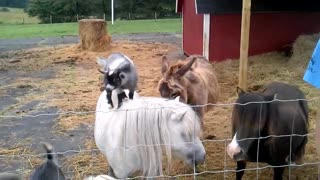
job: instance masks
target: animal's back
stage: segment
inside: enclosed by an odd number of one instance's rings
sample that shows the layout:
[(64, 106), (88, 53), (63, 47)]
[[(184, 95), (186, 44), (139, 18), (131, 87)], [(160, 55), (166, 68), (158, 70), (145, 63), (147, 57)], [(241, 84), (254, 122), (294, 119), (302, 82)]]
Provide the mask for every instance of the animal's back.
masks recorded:
[[(266, 96), (271, 96), (277, 99), (282, 100), (295, 100), (297, 101), (285, 102), (274, 102), (270, 104), (272, 109), (273, 110), (282, 109), (283, 113), (277, 115), (283, 117), (281, 116), (285, 116), (282, 118), (287, 118), (288, 116), (292, 116), (297, 117), (303, 119), (302, 123), (308, 124), (308, 108), (307, 101), (305, 100), (300, 100), (302, 99), (306, 99), (304, 94), (298, 87), (284, 83), (277, 82), (273, 82), (268, 85), (262, 93)], [(300, 99), (299, 101), (297, 100)]]
[(59, 167), (58, 168), (58, 163), (53, 154), (54, 154), (54, 151), (52, 145), (48, 143), (42, 143), (47, 153), (47, 161), (35, 169), (30, 178), (32, 180), (64, 180), (65, 178), (63, 173)]
[[(269, 135), (284, 135), (295, 134), (304, 135), (308, 133), (308, 107), (306, 101), (293, 101), (291, 102), (273, 102), (269, 104), (269, 114), (268, 112), (269, 120)], [(271, 96), (277, 99), (282, 100), (305, 99), (305, 97), (301, 90), (294, 86), (284, 83), (274, 82), (267, 86), (263, 93), (267, 96)], [(278, 147), (277, 154), (271, 156), (276, 159), (278, 155), (279, 156), (288, 154), (290, 150), (290, 137), (280, 138), (274, 137), (270, 139), (269, 143), (274, 144), (274, 147)], [(292, 136), (292, 149), (293, 159), (299, 159), (304, 151), (304, 147), (307, 142), (307, 136), (303, 137), (297, 136)]]
[(125, 83), (121, 85), (121, 88), (124, 89), (135, 89), (137, 86), (138, 80), (138, 76), (136, 68), (133, 62), (130, 58), (125, 55), (121, 53), (117, 52), (118, 53), (113, 53), (113, 54), (109, 56), (108, 64), (107, 66), (109, 67), (110, 71), (110, 73), (114, 71), (115, 69), (119, 69), (121, 71), (126, 73), (127, 74), (127, 78)]
[[(193, 57), (197, 57), (197, 59), (195, 63), (193, 65), (191, 71), (192, 71), (198, 74), (202, 79), (208, 91), (208, 103), (212, 103), (214, 104), (218, 102), (218, 100), (220, 92), (220, 88), (216, 74), (212, 64), (209, 63), (203, 56), (199, 55), (192, 55), (185, 60), (187, 61), (193, 58)], [(204, 109), (209, 110), (211, 109), (215, 106), (206, 106), (206, 108)]]
[(125, 89), (135, 89), (137, 88), (138, 80), (138, 76), (136, 68), (137, 67), (133, 66), (135, 65), (130, 63), (130, 68), (128, 72), (128, 76), (126, 77), (128, 77), (127, 84), (126, 82), (122, 88)]
[(36, 172), (31, 176), (31, 180), (63, 180), (65, 179), (62, 171), (51, 161), (47, 161), (47, 162), (43, 164), (39, 167), (37, 172)]

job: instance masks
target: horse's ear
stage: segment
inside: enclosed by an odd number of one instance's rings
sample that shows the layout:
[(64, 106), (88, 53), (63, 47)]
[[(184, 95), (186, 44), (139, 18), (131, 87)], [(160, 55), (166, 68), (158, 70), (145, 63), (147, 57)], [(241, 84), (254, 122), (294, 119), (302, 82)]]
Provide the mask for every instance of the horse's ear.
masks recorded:
[(239, 96), (245, 93), (245, 91), (238, 86), (237, 87), (236, 91), (238, 96)]
[(189, 69), (190, 71), (190, 69), (195, 61), (196, 61), (197, 58), (195, 57), (194, 56), (191, 60), (184, 65), (177, 71), (177, 75), (179, 76), (183, 76)]
[(162, 58), (162, 64), (161, 73), (163, 74), (167, 71), (169, 67), (169, 63), (167, 58), (168, 57), (164, 56)]
[(176, 96), (178, 97), (174, 98), (175, 101), (180, 102), (180, 96)]
[(97, 57), (97, 60), (96, 61), (99, 66), (104, 67), (107, 65), (107, 60), (103, 59), (104, 58)]

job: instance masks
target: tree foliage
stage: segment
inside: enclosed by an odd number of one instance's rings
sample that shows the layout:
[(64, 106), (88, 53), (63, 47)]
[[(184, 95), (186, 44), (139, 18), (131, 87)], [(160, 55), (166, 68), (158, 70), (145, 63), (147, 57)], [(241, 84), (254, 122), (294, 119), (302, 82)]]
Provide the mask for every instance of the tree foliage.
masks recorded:
[[(75, 21), (77, 16), (78, 17), (97, 16), (101, 18), (105, 15), (107, 20), (109, 20), (111, 16), (111, 0), (89, 0), (91, 1), (83, 0), (29, 0), (27, 11), (30, 16), (38, 16), (42, 22), (46, 23), (50, 21), (50, 15), (53, 22), (66, 22)], [(178, 14), (175, 13), (175, 0), (114, 0), (114, 15), (115, 19), (144, 19), (159, 18), (178, 17)]]
[(28, 2), (28, 0), (0, 0), (0, 7), (11, 7), (20, 8), (24, 8)]

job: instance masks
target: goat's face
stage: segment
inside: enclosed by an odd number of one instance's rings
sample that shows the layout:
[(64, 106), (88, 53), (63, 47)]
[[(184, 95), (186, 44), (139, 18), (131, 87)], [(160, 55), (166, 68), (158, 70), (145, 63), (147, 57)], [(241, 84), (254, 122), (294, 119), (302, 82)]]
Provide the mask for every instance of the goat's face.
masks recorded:
[(104, 72), (104, 71), (99, 70), (100, 73), (104, 74), (104, 84), (106, 85), (105, 89), (111, 91), (117, 88), (121, 87), (123, 81), (126, 77), (124, 73), (122, 72), (115, 71), (110, 74), (109, 71)]
[(180, 101), (186, 103), (188, 102), (188, 89), (190, 85), (191, 81), (196, 80), (196, 79), (192, 73), (187, 73), (191, 68), (196, 59), (197, 58), (192, 58), (192, 59), (186, 62), (185, 61), (176, 63), (176, 64), (169, 66), (168, 60), (167, 59), (165, 55), (162, 60), (162, 67), (161, 72), (163, 77), (162, 78), (159, 82), (158, 89), (160, 93), (161, 97), (172, 99), (177, 98), (175, 97), (180, 96)]

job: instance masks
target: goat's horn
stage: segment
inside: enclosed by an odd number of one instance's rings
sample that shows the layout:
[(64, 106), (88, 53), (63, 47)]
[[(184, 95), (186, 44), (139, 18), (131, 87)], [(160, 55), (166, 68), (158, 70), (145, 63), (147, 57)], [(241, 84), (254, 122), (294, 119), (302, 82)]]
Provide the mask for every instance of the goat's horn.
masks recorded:
[(98, 69), (99, 72), (103, 74), (106, 74), (106, 72), (101, 70), (102, 69)]

